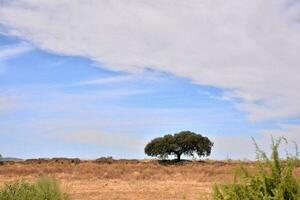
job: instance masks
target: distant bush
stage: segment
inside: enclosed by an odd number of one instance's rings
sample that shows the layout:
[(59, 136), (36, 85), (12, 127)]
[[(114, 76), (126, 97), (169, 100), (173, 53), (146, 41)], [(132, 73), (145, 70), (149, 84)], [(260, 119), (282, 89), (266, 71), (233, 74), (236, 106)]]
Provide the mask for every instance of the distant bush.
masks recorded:
[(49, 179), (45, 177), (41, 177), (34, 183), (30, 183), (23, 181), (18, 181), (6, 184), (0, 191), (0, 200), (68, 200), (70, 199), (68, 195), (62, 192), (61, 191), (58, 186), (57, 182), (54, 180)]
[(259, 148), (256, 143), (258, 161), (257, 162), (257, 172), (255, 175), (251, 175), (249, 171), (242, 167), (240, 171), (236, 175), (234, 183), (225, 185), (217, 186), (215, 185), (213, 189), (213, 199), (216, 200), (300, 200), (300, 183), (299, 179), (294, 176), (293, 173), (295, 167), (299, 161), (297, 155), (293, 156), (287, 155), (287, 158), (283, 160), (280, 160), (278, 150), (278, 148), (282, 140), (286, 141), (283, 137), (276, 140), (272, 139), (272, 153), (271, 158), (267, 157), (265, 152), (260, 149)]
[(102, 157), (95, 160), (95, 162), (99, 164), (112, 164), (114, 161), (113, 157)]

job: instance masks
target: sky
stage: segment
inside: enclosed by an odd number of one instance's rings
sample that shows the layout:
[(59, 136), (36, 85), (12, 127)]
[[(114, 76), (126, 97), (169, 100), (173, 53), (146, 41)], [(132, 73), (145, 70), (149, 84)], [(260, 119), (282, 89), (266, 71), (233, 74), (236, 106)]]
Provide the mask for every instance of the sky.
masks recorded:
[[(85, 159), (90, 159), (106, 156), (117, 158), (147, 158), (142, 148), (153, 138), (185, 130), (189, 130), (209, 137), (215, 143), (209, 159), (255, 159), (255, 150), (251, 137), (255, 139), (262, 149), (269, 150), (271, 137), (285, 136), (291, 143), (296, 142), (300, 144), (300, 56), (300, 0), (209, 0), (174, 0), (122, 0), (0, 0), (0, 153), (5, 156), (24, 158), (45, 157), (79, 157)], [(284, 145), (283, 150), (292, 148), (288, 145)]]

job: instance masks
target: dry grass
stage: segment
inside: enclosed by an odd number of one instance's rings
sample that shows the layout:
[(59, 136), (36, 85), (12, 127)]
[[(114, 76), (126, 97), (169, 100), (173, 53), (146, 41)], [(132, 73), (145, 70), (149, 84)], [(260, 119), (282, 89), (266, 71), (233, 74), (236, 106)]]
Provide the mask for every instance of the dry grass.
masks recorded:
[[(212, 183), (216, 183), (232, 181), (234, 170), (241, 163), (237, 162), (216, 162), (211, 161), (199, 162), (191, 162), (173, 165), (161, 164), (156, 161), (149, 161), (145, 160), (139, 161), (134, 160), (124, 161), (112, 161), (108, 162), (82, 161), (79, 163), (61, 161), (53, 162), (36, 162), (38, 161), (7, 163), (0, 167), (0, 186), (8, 181), (12, 181), (18, 179), (32, 180), (41, 175), (45, 175), (60, 180), (61, 186), (63, 190), (70, 194), (74, 200), (93, 200), (128, 199), (132, 200), (139, 199), (139, 200), (166, 199), (174, 200), (179, 199), (207, 199), (209, 195)], [(254, 168), (254, 163), (244, 163), (250, 168)]]

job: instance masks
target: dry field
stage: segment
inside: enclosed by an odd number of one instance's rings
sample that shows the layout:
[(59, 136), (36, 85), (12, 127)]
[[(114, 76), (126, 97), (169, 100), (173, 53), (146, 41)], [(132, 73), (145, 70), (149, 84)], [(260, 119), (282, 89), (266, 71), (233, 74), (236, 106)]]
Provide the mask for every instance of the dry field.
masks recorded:
[[(167, 199), (171, 200), (182, 199), (209, 199), (212, 184), (216, 183), (232, 181), (234, 170), (241, 164), (236, 162), (228, 162), (212, 161), (196, 162), (196, 161), (177, 164), (162, 164), (157, 161), (141, 160), (102, 161), (98, 162), (92, 161), (81, 161), (79, 164), (74, 161), (57, 160), (55, 161), (44, 161), (10, 162), (6, 163), (0, 167), (0, 185), (18, 179), (33, 180), (40, 175), (44, 175), (58, 179), (64, 191), (70, 194), (74, 200), (114, 200), (121, 199), (140, 200)], [(254, 163), (243, 163), (250, 168), (254, 168)]]

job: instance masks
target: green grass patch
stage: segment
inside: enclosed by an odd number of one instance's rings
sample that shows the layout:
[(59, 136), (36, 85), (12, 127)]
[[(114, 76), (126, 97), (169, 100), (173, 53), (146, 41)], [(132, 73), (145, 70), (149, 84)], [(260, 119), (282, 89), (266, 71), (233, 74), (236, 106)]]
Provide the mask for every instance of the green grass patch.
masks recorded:
[(0, 191), (0, 200), (70, 200), (69, 196), (61, 191), (57, 182), (57, 181), (44, 177), (40, 177), (42, 178), (37, 179), (37, 181), (33, 183), (26, 182), (22, 180), (9, 183), (6, 184)]

